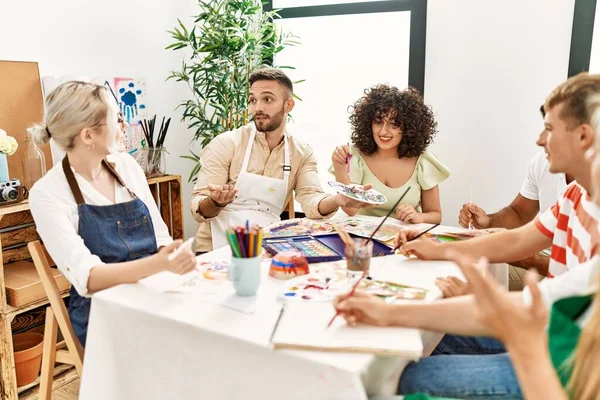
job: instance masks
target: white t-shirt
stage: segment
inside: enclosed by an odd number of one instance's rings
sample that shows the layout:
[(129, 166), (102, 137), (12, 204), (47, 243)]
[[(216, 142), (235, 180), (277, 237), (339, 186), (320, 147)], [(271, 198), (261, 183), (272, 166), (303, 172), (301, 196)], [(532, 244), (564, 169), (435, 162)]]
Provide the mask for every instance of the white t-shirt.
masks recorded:
[(547, 159), (544, 151), (540, 151), (537, 155), (530, 160), (527, 169), (527, 173), (519, 194), (528, 199), (538, 201), (541, 214), (556, 203), (560, 196), (565, 190), (567, 186), (565, 174), (553, 174), (549, 172)]
[[(34, 184), (30, 191), (29, 200), (30, 209), (36, 224), (36, 228), (50, 255), (63, 275), (68, 279), (80, 295), (90, 297), (87, 292), (87, 285), (91, 269), (96, 266), (103, 264), (99, 257), (91, 253), (78, 233), (79, 218), (77, 204), (64, 174), (62, 163), (58, 163), (43, 177)], [(108, 155), (108, 160), (115, 163), (115, 169), (129, 189), (148, 207), (155, 232), (158, 247), (170, 244), (172, 240), (150, 191), (144, 172), (134, 159), (126, 153)], [(113, 204), (72, 168), (86, 204), (104, 206)], [(115, 204), (132, 200), (131, 193), (117, 182), (115, 188)]]
[[(600, 256), (595, 256), (586, 262), (555, 277), (550, 279), (543, 279), (538, 285), (544, 301), (549, 310), (554, 302), (567, 297), (580, 296), (593, 294), (599, 290)], [(581, 326), (587, 323), (592, 314), (592, 306), (581, 315), (577, 322)], [(531, 304), (531, 294), (529, 288), (525, 287), (522, 293), (525, 304)]]

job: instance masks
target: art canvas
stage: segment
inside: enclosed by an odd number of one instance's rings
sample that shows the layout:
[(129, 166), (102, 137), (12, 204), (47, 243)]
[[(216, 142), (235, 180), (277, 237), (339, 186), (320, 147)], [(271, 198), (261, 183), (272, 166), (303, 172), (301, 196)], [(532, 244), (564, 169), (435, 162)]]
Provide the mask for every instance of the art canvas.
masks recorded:
[[(128, 130), (122, 138), (122, 146), (127, 152), (135, 157), (139, 151), (146, 146), (146, 142), (143, 133), (140, 120), (147, 118), (146, 83), (145, 79), (141, 78), (119, 77), (100, 77), (78, 76), (47, 76), (42, 78), (42, 83), (45, 97), (57, 87), (68, 81), (75, 80), (90, 82), (106, 86), (109, 90), (117, 103), (125, 121), (129, 124)], [(53, 144), (52, 149), (54, 164), (62, 160), (64, 153)]]

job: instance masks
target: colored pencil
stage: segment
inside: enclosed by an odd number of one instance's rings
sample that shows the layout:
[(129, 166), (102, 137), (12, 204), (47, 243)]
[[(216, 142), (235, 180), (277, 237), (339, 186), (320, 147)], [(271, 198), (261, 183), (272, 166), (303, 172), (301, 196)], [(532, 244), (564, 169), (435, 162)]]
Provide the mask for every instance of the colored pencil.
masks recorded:
[(228, 241), (232, 250), (232, 252), (236, 258), (241, 258), (241, 254), (236, 242), (235, 236), (231, 230), (227, 230), (226, 234), (227, 238)]
[(250, 241), (250, 236), (251, 234), (249, 226), (249, 222), (250, 221), (246, 220), (245, 229), (246, 234), (245, 237), (245, 246), (247, 250), (247, 255), (248, 257), (252, 257), (250, 253), (251, 252)]
[(242, 232), (242, 228), (240, 227), (239, 226), (236, 230), (237, 240), (238, 238), (238, 243), (240, 247), (242, 256), (243, 258), (247, 258), (247, 254), (244, 241), (245, 242)]

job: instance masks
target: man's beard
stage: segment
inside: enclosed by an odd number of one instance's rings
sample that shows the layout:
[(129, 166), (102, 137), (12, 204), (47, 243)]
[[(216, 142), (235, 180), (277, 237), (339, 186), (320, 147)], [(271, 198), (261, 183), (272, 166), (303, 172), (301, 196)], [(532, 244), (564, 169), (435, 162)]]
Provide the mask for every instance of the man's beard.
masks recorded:
[[(257, 122), (255, 118), (259, 115), (255, 115), (254, 118), (255, 125), (258, 131), (266, 133), (267, 132), (271, 132), (277, 130), (282, 124), (284, 120), (285, 116), (285, 109), (286, 108), (282, 107), (281, 111), (273, 116), (264, 121), (258, 121)], [(261, 115), (267, 115), (265, 114), (258, 114)]]

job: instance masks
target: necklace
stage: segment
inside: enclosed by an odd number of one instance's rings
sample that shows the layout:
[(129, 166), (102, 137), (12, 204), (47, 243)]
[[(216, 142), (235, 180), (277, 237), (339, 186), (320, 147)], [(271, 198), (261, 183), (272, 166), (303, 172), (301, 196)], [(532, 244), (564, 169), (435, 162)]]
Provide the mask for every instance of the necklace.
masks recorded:
[(101, 166), (98, 172), (95, 176), (93, 174), (92, 177), (92, 182), (94, 182), (98, 180), (100, 176), (103, 171), (103, 169), (104, 169), (102, 165)]

